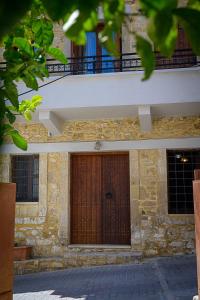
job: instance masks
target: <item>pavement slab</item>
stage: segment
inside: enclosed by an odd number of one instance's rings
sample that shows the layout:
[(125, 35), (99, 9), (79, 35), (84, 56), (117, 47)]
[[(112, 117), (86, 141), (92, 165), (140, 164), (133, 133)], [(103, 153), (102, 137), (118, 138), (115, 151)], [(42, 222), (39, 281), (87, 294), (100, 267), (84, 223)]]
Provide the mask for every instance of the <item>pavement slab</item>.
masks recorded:
[(65, 300), (140, 300), (192, 300), (193, 296), (197, 294), (196, 263), (194, 254), (185, 256), (165, 257), (151, 259), (139, 264), (118, 265), (68, 269), (60, 271), (36, 273), (25, 275), (19, 275), (15, 277), (14, 288), (14, 300), (56, 300), (60, 299)]

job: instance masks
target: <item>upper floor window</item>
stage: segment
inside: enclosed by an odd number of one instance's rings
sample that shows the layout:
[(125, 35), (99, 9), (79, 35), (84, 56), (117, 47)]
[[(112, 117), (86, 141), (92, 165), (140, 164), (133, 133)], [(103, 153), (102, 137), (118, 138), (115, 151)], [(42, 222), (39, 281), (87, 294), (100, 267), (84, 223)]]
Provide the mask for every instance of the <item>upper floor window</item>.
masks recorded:
[(193, 191), (192, 182), (194, 178), (194, 170), (200, 168), (200, 150), (168, 150), (167, 153), (168, 175), (168, 212), (171, 214), (194, 214), (193, 199)]
[(19, 202), (37, 202), (39, 198), (39, 155), (15, 155), (11, 157), (12, 177), (12, 182), (16, 182), (16, 201)]
[[(78, 72), (83, 73), (100, 73), (113, 72), (116, 67), (117, 62), (114, 57), (110, 56), (108, 52), (100, 43), (98, 37), (99, 32), (103, 29), (103, 24), (99, 24), (96, 29), (96, 30), (91, 32), (87, 32), (87, 41), (85, 46), (78, 46), (72, 43), (72, 58), (74, 58), (74, 61), (72, 65), (74, 73)], [(113, 33), (113, 39), (119, 52), (120, 52), (121, 48), (121, 41), (118, 35)]]
[(165, 68), (168, 64), (171, 68), (175, 68), (190, 67), (195, 65), (197, 61), (197, 59), (191, 48), (191, 46), (184, 31), (182, 27), (178, 26), (178, 35), (174, 53), (171, 58), (167, 58), (162, 55), (158, 52), (157, 54), (156, 52), (156, 68), (160, 69)]

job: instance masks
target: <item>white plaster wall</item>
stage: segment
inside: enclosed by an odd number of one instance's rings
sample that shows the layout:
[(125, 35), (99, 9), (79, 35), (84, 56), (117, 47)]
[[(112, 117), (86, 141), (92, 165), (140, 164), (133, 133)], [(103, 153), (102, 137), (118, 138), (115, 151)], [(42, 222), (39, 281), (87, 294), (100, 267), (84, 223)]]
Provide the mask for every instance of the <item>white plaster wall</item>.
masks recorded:
[[(44, 101), (40, 108), (41, 109), (59, 109), (87, 107), (100, 107), (130, 105), (136, 105), (147, 104), (151, 105), (171, 103), (185, 103), (200, 102), (200, 67), (195, 67), (197, 68), (169, 70), (156, 70), (150, 80), (143, 82), (141, 80), (143, 73), (142, 71), (122, 73), (115, 73), (90, 75), (68, 76), (57, 81), (40, 89), (37, 93), (43, 96)], [(21, 99), (28, 98), (37, 92), (32, 92), (22, 96)], [(27, 90), (23, 84), (19, 84), (20, 92), (23, 92)], [(44, 82), (55, 80), (54, 76)], [(45, 83), (40, 82), (40, 85)]]

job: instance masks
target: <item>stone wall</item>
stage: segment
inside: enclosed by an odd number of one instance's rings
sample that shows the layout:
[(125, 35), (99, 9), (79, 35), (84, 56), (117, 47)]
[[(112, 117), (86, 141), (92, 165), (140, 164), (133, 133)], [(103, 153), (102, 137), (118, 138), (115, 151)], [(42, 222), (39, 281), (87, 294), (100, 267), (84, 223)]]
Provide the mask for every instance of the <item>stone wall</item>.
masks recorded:
[(132, 244), (133, 248), (143, 250), (145, 256), (178, 254), (185, 253), (190, 253), (194, 251), (194, 215), (169, 215), (167, 208), (167, 175), (166, 154), (166, 150), (130, 150), (131, 186), (132, 222)]
[[(59, 256), (63, 254), (62, 243), (62, 232), (60, 232), (60, 225), (59, 223), (62, 217), (60, 212), (65, 208), (65, 204), (61, 207), (64, 192), (63, 185), (63, 179), (69, 180), (62, 175), (66, 173), (66, 165), (63, 163), (66, 157), (66, 164), (68, 155), (61, 153), (42, 153), (39, 157), (39, 203), (16, 203), (16, 216), (15, 241), (20, 245), (34, 245), (34, 256)], [(9, 155), (1, 155), (1, 180), (8, 183), (10, 180), (9, 168), (10, 162)], [(67, 209), (65, 212), (67, 217)], [(65, 224), (65, 219), (62, 223)]]
[(134, 140), (151, 139), (170, 138), (193, 137), (200, 135), (200, 117), (165, 117), (161, 118), (154, 118), (151, 132), (140, 132), (139, 122), (137, 118), (108, 119), (102, 120), (85, 120), (69, 121), (65, 122), (63, 133), (62, 135), (51, 137), (48, 136), (48, 132), (42, 124), (34, 124), (28, 123), (24, 124), (20, 123), (16, 123), (15, 126), (29, 142), (34, 143), (77, 141), (85, 141), (106, 140), (110, 141), (119, 140)]
[[(130, 150), (130, 193), (131, 215), (131, 251), (142, 251), (145, 256), (180, 254), (181, 253), (190, 253), (194, 251), (194, 224), (193, 215), (168, 215), (167, 208), (167, 183), (166, 150)], [(20, 244), (34, 245), (34, 256), (44, 256), (48, 257), (65, 255), (72, 250), (68, 246), (70, 243), (70, 224), (69, 169), (70, 153), (42, 153), (40, 156), (40, 162), (39, 203), (17, 203), (16, 208), (16, 230), (15, 235), (16, 241)], [(1, 180), (5, 181), (9, 181), (9, 155), (1, 155)], [(96, 251), (94, 248), (88, 251)], [(104, 249), (97, 251), (107, 251)]]
[[(16, 215), (16, 240), (20, 242), (20, 240), (23, 236), (25, 243), (34, 245), (34, 255), (39, 256), (59, 256), (63, 254), (63, 249), (62, 232), (60, 232), (60, 222), (62, 218), (61, 214), (63, 209), (65, 209), (65, 203), (62, 207), (62, 200), (65, 195), (63, 180), (67, 181), (69, 179), (63, 176), (67, 167), (67, 154), (57, 153), (51, 153), (47, 154), (40, 154), (40, 163), (44, 163), (44, 160), (48, 161), (46, 170), (40, 168), (40, 177), (44, 184), (46, 183), (46, 187), (47, 193), (43, 197), (46, 197), (46, 202), (40, 210), (40, 202), (42, 199), (42, 193), (45, 186), (40, 186), (38, 210), (38, 215), (32, 223), (32, 217), (25, 218), (21, 216), (20, 209), (29, 211), (28, 217), (32, 213), (35, 205), (27, 204), (17, 204), (18, 209)], [(67, 210), (65, 210), (66, 221), (68, 221), (67, 216)], [(25, 219), (26, 224), (23, 224)], [(66, 164), (63, 164), (65, 160)]]

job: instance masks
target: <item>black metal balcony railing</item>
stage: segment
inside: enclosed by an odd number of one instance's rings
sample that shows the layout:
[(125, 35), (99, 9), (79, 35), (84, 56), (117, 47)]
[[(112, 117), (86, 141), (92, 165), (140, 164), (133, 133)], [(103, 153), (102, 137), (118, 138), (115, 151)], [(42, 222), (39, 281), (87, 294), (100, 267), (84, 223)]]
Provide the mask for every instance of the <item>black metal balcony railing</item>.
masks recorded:
[[(119, 58), (115, 58), (108, 55), (98, 56), (86, 56), (82, 57), (68, 58), (68, 64), (63, 64), (53, 59), (48, 59), (47, 64), (47, 68), (50, 74), (58, 74), (62, 73), (70, 75), (88, 74), (105, 73), (119, 72), (134, 71), (142, 70), (141, 60), (136, 53), (124, 53), (126, 54), (121, 54)], [(193, 53), (191, 49), (181, 49), (175, 51), (173, 56), (169, 59), (162, 56), (157, 52), (155, 52), (156, 58), (156, 69), (162, 69), (185, 68), (192, 67), (198, 65), (197, 57)], [(5, 69), (6, 66), (4, 62), (0, 64), (0, 69)]]

